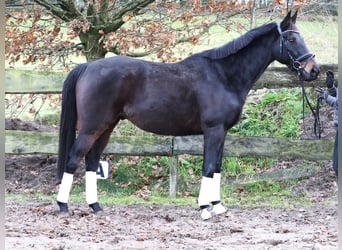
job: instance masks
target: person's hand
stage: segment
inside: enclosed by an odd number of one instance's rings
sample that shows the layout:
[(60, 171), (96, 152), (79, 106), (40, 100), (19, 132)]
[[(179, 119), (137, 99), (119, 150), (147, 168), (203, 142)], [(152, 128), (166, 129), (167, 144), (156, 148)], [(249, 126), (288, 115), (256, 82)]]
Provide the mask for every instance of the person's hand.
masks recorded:
[(317, 92), (319, 100), (320, 99), (324, 99), (325, 101), (328, 95), (321, 87), (316, 87), (315, 90)]
[(334, 79), (334, 73), (332, 71), (328, 70), (326, 73), (326, 82), (325, 82), (328, 89), (329, 87), (329, 89), (333, 87)]

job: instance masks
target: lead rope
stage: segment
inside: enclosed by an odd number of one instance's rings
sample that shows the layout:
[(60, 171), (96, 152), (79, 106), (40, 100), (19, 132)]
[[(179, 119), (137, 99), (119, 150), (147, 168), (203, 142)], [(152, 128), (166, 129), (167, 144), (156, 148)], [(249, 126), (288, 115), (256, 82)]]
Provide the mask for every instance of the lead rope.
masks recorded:
[[(305, 114), (304, 113), (305, 107), (305, 103), (304, 99), (305, 99), (314, 117), (314, 131), (316, 138), (321, 139), (321, 124), (319, 114), (319, 102), (321, 101), (319, 98), (317, 99), (316, 112), (314, 110), (308, 99), (306, 92), (305, 91), (303, 78), (302, 80), (301, 75), (301, 71), (303, 68), (299, 62), (309, 58), (309, 57), (313, 57), (315, 56), (311, 53), (307, 53), (295, 59), (290, 53), (288, 49), (288, 54), (293, 63), (293, 68), (297, 71), (300, 82), (302, 89), (302, 104), (303, 128), (306, 135), (306, 133), (304, 121)], [(282, 55), (283, 51), (283, 44), (284, 40), (283, 35), (284, 32), (299, 32), (295, 30), (288, 30), (283, 32), (281, 29), (281, 24), (277, 22), (277, 28), (280, 38), (280, 52)], [(317, 132), (318, 130), (318, 134), (317, 136)]]
[[(305, 99), (314, 117), (314, 133), (316, 137), (316, 138), (321, 139), (321, 125), (319, 113), (319, 104), (320, 100), (318, 97), (316, 107), (316, 113), (314, 110), (311, 104), (308, 99), (304, 86), (304, 82), (299, 75), (300, 82), (302, 89), (302, 110), (303, 122), (303, 126), (305, 134), (306, 134), (305, 126), (304, 121), (305, 116), (304, 112), (305, 104), (304, 98)], [(317, 134), (318, 132), (318, 136)]]

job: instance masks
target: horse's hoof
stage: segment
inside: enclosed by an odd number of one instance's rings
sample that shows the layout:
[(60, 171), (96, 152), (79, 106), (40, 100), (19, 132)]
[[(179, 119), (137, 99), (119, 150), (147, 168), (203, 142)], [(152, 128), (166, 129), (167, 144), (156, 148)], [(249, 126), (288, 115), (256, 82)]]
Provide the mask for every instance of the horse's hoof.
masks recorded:
[(210, 207), (206, 208), (205, 208), (201, 210), (201, 216), (202, 220), (208, 220), (215, 216), (215, 214), (212, 208)]
[(59, 218), (63, 219), (64, 218), (68, 218), (70, 216), (69, 212), (59, 212), (58, 215)]
[(221, 201), (220, 203), (219, 203), (215, 205), (213, 205), (212, 209), (215, 214), (218, 215), (225, 213), (227, 210), (228, 209), (224, 206), (223, 205)]
[(67, 203), (65, 203), (57, 201), (58, 207), (59, 205), (60, 214), (64, 213), (68, 213), (69, 211), (68, 212), (68, 207)]
[(98, 202), (91, 204), (89, 204), (89, 208), (90, 206), (95, 214), (96, 213), (103, 211), (103, 210), (100, 206)]

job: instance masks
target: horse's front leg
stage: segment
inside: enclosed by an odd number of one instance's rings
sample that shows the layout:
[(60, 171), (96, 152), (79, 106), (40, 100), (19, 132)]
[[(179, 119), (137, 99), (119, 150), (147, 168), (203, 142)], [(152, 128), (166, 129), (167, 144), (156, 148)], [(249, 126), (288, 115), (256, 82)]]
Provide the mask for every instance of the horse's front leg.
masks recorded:
[(198, 199), (198, 204), (201, 210), (201, 216), (203, 220), (210, 219), (213, 215), (217, 214), (221, 214), (226, 212), (226, 208), (222, 205), (221, 198), (220, 186), (221, 180), (221, 169), (223, 150), (224, 143), (226, 134), (226, 130), (221, 126), (210, 128), (205, 130), (204, 135), (204, 155), (202, 171), (202, 178), (200, 191)]

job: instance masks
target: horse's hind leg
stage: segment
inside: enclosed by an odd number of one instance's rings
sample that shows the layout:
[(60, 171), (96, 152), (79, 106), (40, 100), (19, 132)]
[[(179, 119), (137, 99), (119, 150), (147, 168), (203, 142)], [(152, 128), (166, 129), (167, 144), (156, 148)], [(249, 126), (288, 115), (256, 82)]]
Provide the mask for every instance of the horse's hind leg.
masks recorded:
[(68, 214), (68, 207), (67, 205), (73, 181), (73, 177), (75, 172), (86, 153), (90, 150), (96, 139), (97, 139), (95, 135), (88, 135), (80, 133), (72, 147), (70, 154), (69, 153), (70, 158), (69, 160), (62, 178), (57, 197), (57, 203), (60, 209), (60, 214)]
[[(80, 132), (75, 142), (72, 147), (70, 154), (69, 153), (70, 158), (66, 167), (59, 190), (57, 197), (57, 203), (60, 209), (60, 213), (63, 214), (68, 213), (68, 207), (67, 205), (71, 188), (73, 181), (73, 176), (81, 161), (92, 149), (94, 144), (99, 145), (94, 148), (99, 148), (98, 150), (94, 149), (93, 151), (95, 152), (102, 151), (106, 144), (108, 140), (103, 138), (109, 137), (110, 133), (115, 125), (109, 127), (103, 128), (102, 133), (100, 129), (95, 134)], [(88, 165), (94, 166), (94, 164), (88, 163)], [(91, 153), (91, 155), (94, 154), (96, 153)]]
[(92, 208), (95, 213), (102, 210), (98, 202), (97, 191), (97, 181), (96, 172), (98, 168), (101, 155), (104, 149), (108, 142), (109, 138), (114, 126), (112, 126), (103, 133), (97, 140), (94, 144), (92, 148), (88, 153), (85, 158), (86, 168), (86, 197), (87, 204)]

